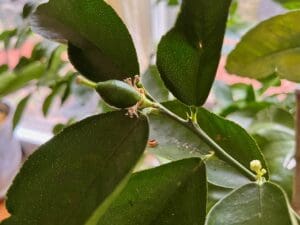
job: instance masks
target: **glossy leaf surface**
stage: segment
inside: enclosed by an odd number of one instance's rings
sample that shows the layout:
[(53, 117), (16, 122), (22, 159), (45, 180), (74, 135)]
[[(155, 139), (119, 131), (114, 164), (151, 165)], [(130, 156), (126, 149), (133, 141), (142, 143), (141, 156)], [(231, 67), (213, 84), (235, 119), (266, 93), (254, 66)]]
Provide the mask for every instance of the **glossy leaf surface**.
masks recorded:
[(205, 220), (206, 210), (207, 187), (206, 180), (205, 167), (200, 159), (192, 158), (167, 164), (153, 169), (140, 172), (133, 175), (129, 181), (126, 187), (99, 222), (98, 225), (159, 225), (190, 224), (203, 225)]
[(157, 66), (166, 85), (175, 97), (186, 104), (200, 106), (205, 102), (215, 77), (219, 62), (227, 18), (231, 0), (213, 0), (209, 1), (205, 0), (184, 0), (182, 3), (181, 11), (174, 27), (163, 37), (158, 46), (157, 59)]
[(83, 225), (91, 215), (116, 189), (120, 189), (120, 185), (131, 171), (143, 152), (148, 138), (148, 123), (146, 118), (142, 115), (138, 118), (130, 118), (126, 116), (124, 111), (119, 111), (90, 117), (65, 129), (51, 140), (39, 148), (26, 162), (14, 182), (8, 194), (7, 208), (12, 215), (9, 219), (1, 224), (6, 225), (31, 225), (35, 224), (52, 225), (54, 224), (59, 225)]
[[(150, 139), (157, 141), (157, 146), (152, 148), (148, 147), (148, 151), (169, 160), (177, 160), (194, 157), (203, 157), (208, 154), (210, 154), (210, 148), (196, 135), (192, 131), (175, 120), (163, 114), (149, 114), (150, 126)], [(238, 187), (248, 182), (248, 179), (241, 175), (239, 172), (223, 161), (214, 157), (214, 158), (206, 162), (207, 166), (208, 181), (219, 186), (231, 188)]]
[(208, 180), (211, 184), (225, 188), (234, 188), (239, 187), (246, 184), (250, 182), (249, 179), (244, 176), (237, 170), (224, 161), (214, 156), (213, 155), (206, 163)]
[(233, 225), (231, 224), (245, 225), (295, 225), (289, 211), (286, 197), (282, 190), (278, 186), (271, 183), (264, 183), (262, 186), (255, 183), (250, 183), (232, 192), (214, 206), (208, 215), (206, 225)]
[(93, 81), (102, 81), (112, 79), (117, 79), (122, 80), (140, 73), (135, 49), (131, 38), (127, 28), (112, 8), (102, 0), (51, 0), (47, 3), (39, 6), (33, 16), (31, 21), (34, 31), (47, 38), (55, 40), (69, 43), (69, 57), (71, 61), (76, 68), (81, 73)]
[[(230, 155), (250, 170), (250, 162), (253, 160), (260, 160), (263, 166), (263, 168), (268, 169), (264, 158), (255, 140), (248, 134), (246, 130), (237, 124), (231, 121), (216, 115), (203, 108), (198, 108), (197, 120), (199, 125), (206, 133), (212, 139), (220, 146)], [(221, 156), (216, 152), (217, 156), (231, 164), (232, 163)]]
[[(246, 130), (237, 124), (231, 121), (224, 118), (220, 117), (213, 113), (201, 107), (197, 109), (197, 118), (198, 124), (203, 131), (214, 141), (221, 147), (230, 155), (235, 159), (245, 166), (246, 168), (250, 169), (250, 162), (255, 159), (257, 159), (261, 161), (264, 168), (268, 169), (267, 168), (264, 158), (257, 144), (253, 138), (248, 134)], [(177, 101), (171, 101), (164, 104), (166, 107), (178, 115), (184, 118), (189, 111), (188, 107)], [(230, 164), (232, 163), (221, 156), (217, 152), (216, 151), (216, 155)], [(174, 129), (174, 133), (178, 130)]]
[(294, 11), (271, 18), (259, 24), (248, 32), (242, 39), (228, 57), (226, 67), (228, 72), (242, 76), (258, 79), (262, 79), (274, 74), (278, 76), (282, 79), (287, 79), (293, 81), (300, 82), (300, 76), (299, 74), (300, 68), (299, 64), (300, 60), (300, 38), (299, 40), (300, 29), (298, 25), (297, 25), (300, 19), (300, 11)]

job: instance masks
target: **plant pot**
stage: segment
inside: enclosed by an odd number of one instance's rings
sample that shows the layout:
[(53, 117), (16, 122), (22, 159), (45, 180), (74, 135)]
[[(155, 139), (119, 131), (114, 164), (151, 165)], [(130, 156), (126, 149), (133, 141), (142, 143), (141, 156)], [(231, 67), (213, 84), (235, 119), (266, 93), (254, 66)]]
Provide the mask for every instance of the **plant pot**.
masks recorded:
[(15, 176), (19, 170), (22, 163), (22, 152), (20, 144), (14, 137), (12, 131), (11, 117), (10, 108), (6, 103), (0, 102), (0, 201), (4, 199), (9, 188)]

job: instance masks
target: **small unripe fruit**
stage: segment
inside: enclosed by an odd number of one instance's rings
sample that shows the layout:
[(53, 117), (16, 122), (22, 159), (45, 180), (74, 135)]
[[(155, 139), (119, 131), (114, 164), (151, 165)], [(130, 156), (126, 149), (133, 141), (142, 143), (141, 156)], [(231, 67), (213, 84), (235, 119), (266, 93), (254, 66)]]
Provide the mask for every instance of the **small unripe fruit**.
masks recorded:
[(142, 100), (142, 96), (135, 88), (124, 82), (117, 80), (107, 80), (109, 81), (101, 82), (97, 83), (96, 88), (96, 90), (105, 102), (114, 107), (122, 109), (129, 108), (135, 105)]

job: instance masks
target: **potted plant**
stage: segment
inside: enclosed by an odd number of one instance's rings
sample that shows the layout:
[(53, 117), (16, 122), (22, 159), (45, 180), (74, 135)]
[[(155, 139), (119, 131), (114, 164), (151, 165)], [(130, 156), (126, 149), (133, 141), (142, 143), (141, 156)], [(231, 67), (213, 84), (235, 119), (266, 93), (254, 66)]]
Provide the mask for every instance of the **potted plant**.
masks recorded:
[[(236, 123), (219, 116), (202, 107), (206, 100), (216, 75), (231, 0), (186, 0), (182, 2), (181, 10), (174, 26), (161, 40), (158, 46), (156, 65), (141, 78), (136, 52), (130, 35), (124, 24), (111, 7), (102, 0), (52, 0), (38, 6), (32, 18), (33, 30), (47, 38), (67, 43), (70, 61), (82, 76), (77, 77), (77, 83), (95, 90), (111, 108), (110, 112), (89, 117), (64, 129), (51, 140), (39, 148), (25, 163), (8, 193), (7, 206), (12, 216), (0, 224), (7, 225), (97, 224), (132, 225), (147, 224), (226, 225), (235, 224), (296, 225), (299, 221), (297, 214), (291, 207), (289, 198), (283, 185), (274, 179), (275, 171), (269, 169), (270, 162), (262, 151), (262, 143), (269, 140), (260, 133), (265, 139), (254, 139), (246, 130)], [(293, 11), (262, 23), (245, 35), (243, 39), (229, 57), (227, 67), (230, 72), (259, 79), (286, 78), (298, 81), (297, 44), (298, 32), (294, 25), (300, 16), (300, 11)], [(146, 150), (161, 158), (165, 164), (148, 170), (132, 173), (135, 166)], [(170, 92), (176, 98), (172, 101), (163, 101), (161, 96)], [(273, 32), (263, 32), (271, 26)]]

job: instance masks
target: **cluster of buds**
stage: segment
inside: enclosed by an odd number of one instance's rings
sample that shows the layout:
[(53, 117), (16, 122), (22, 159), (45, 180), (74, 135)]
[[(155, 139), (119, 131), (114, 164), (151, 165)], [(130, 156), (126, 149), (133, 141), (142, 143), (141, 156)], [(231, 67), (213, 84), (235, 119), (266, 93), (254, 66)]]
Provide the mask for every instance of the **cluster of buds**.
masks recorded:
[(261, 184), (265, 182), (265, 180), (264, 176), (267, 172), (266, 169), (262, 168), (262, 165), (260, 161), (258, 160), (254, 160), (250, 162), (250, 169), (254, 172), (256, 173), (256, 179), (259, 184)]

